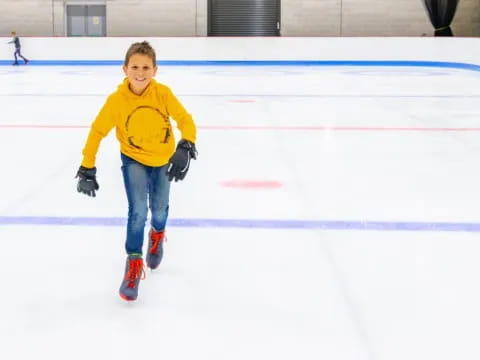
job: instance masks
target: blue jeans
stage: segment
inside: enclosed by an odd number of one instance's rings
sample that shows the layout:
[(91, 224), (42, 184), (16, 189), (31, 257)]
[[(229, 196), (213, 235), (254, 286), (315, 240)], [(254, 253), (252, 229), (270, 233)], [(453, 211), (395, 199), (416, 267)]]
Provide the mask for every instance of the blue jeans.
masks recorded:
[(121, 154), (123, 176), (126, 193), (128, 200), (128, 213), (127, 234), (125, 247), (127, 254), (142, 254), (145, 224), (147, 219), (148, 208), (150, 208), (151, 214), (151, 224), (155, 231), (161, 231), (165, 229), (169, 207), (169, 199), (170, 183), (166, 175), (166, 166), (155, 167), (144, 165), (125, 155)]
[(14, 54), (15, 59), (15, 63), (17, 63), (18, 60), (17, 55), (21, 57), (24, 61), (28, 61), (27, 60), (24, 56), (21, 55), (21, 48), (16, 48)]

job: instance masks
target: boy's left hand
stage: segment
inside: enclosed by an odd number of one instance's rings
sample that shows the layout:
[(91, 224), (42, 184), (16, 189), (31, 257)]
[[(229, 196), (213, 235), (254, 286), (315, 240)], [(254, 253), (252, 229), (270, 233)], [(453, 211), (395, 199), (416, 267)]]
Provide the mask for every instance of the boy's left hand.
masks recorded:
[(167, 165), (167, 169), (166, 174), (168, 177), (169, 181), (175, 180), (176, 181), (183, 180), (188, 172), (190, 161), (190, 159), (196, 159), (198, 154), (196, 149), (195, 144), (187, 140), (182, 139), (178, 144), (175, 152), (170, 159)]

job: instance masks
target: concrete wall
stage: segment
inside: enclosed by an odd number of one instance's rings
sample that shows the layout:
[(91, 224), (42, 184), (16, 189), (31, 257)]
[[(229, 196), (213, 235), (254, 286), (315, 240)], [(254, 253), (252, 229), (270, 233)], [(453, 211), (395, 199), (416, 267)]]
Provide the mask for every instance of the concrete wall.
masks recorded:
[(459, 3), (452, 27), (455, 35), (462, 36), (480, 36), (480, 0), (460, 0)]
[[(282, 0), (282, 35), (287, 36), (413, 36), (432, 35), (434, 31), (421, 0), (302, 0)], [(480, 0), (460, 0), (454, 20), (452, 24), (452, 28), (456, 36), (480, 36)]]
[(111, 0), (107, 2), (107, 36), (190, 36), (195, 35), (196, 29), (196, 0), (120, 0)]
[[(0, 35), (8, 35), (13, 28), (22, 36), (65, 36), (65, 4), (105, 3), (107, 9), (107, 36), (207, 36), (207, 0), (0, 0), (2, 11), (0, 26)], [(423, 0), (281, 0), (282, 12), (281, 21), (282, 25), (281, 36), (410, 36), (433, 35), (433, 30), (423, 6)], [(452, 26), (456, 36), (480, 36), (480, 0), (460, 0)]]
[(8, 35), (12, 30), (16, 30), (20, 34), (24, 36), (52, 36), (53, 29), (52, 5), (51, 1), (43, 0), (0, 0), (1, 15), (0, 20), (0, 34), (4, 36)]

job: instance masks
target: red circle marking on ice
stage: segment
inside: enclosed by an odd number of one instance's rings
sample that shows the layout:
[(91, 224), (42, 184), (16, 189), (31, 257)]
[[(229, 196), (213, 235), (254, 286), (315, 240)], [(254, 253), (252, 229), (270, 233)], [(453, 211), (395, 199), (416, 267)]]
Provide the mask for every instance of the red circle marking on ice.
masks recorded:
[(248, 180), (236, 179), (234, 180), (226, 180), (221, 182), (221, 185), (225, 187), (238, 188), (245, 188), (266, 189), (270, 189), (282, 187), (282, 183), (274, 180)]

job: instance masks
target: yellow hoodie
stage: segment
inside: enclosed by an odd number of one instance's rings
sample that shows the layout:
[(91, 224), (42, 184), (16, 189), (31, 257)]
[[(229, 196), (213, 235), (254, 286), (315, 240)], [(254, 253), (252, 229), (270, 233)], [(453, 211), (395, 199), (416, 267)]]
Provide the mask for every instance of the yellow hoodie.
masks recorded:
[(166, 164), (174, 152), (176, 143), (172, 129), (170, 117), (175, 120), (183, 138), (195, 143), (196, 139), (196, 127), (191, 116), (185, 109), (168, 87), (157, 82), (153, 79), (141, 95), (137, 95), (130, 91), (128, 78), (126, 78), (116, 91), (110, 95), (92, 124), (83, 152), (82, 166), (89, 168), (95, 167), (96, 155), (101, 141), (115, 125), (116, 129), (116, 136), (120, 144), (120, 152), (145, 165), (152, 166), (161, 166)]

